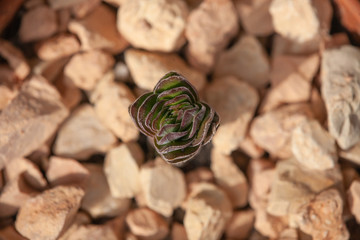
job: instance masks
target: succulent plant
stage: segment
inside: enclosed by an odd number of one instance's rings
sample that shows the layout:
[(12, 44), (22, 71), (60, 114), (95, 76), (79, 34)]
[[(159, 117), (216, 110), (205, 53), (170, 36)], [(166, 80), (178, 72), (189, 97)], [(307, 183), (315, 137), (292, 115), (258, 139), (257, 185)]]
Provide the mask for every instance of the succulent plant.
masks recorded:
[(129, 108), (129, 112), (132, 118), (142, 133), (152, 138), (155, 149), (168, 163), (175, 165), (180, 166), (198, 154), (202, 146), (210, 142), (219, 125), (219, 115), (206, 103), (200, 102), (198, 94), (194, 87), (182, 76), (175, 72), (169, 72), (163, 77), (159, 81), (152, 92), (146, 93), (139, 97)]

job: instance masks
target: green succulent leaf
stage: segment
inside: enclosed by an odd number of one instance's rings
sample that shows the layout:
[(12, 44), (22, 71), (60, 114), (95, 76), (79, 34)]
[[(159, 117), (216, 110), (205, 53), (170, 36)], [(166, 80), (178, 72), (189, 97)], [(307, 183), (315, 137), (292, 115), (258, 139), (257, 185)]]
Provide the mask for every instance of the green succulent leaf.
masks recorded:
[(191, 159), (198, 154), (202, 146), (210, 142), (216, 131), (219, 125), (220, 119), (216, 112), (206, 103), (200, 102), (198, 94), (194, 87), (182, 76), (175, 72), (169, 72), (162, 77), (155, 87), (153, 92), (147, 93), (139, 97), (129, 108), (129, 112), (131, 117), (142, 133), (152, 138), (156, 151), (169, 163), (176, 165), (181, 165)]

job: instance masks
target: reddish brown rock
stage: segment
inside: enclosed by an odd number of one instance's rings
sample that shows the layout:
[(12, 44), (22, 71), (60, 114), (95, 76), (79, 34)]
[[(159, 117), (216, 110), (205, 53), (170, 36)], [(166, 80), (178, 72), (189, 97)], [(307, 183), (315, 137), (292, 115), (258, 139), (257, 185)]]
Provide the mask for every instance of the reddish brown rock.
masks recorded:
[[(56, 155), (81, 160), (85, 160), (95, 153), (104, 153), (113, 147), (117, 141), (116, 137), (106, 128), (101, 123), (91, 105), (87, 104), (83, 104), (74, 110), (71, 115), (61, 127), (59, 131), (54, 145), (53, 150)], [(75, 132), (78, 134), (73, 134)]]
[(43, 39), (49, 37), (55, 33), (58, 29), (58, 25), (57, 21), (56, 12), (48, 6), (44, 5), (39, 6), (31, 9), (23, 15), (21, 23), (19, 32), (19, 36), (22, 42), (29, 42)]
[(80, 50), (80, 45), (78, 41), (74, 35), (66, 34), (61, 34), (48, 39), (47, 39), (43, 41), (38, 44), (36, 50), (38, 55), (40, 59), (47, 61), (53, 60), (55, 59), (64, 57), (69, 56), (76, 53)]
[(10, 225), (4, 228), (0, 229), (0, 239), (5, 240), (26, 240), (26, 238), (25, 238), (18, 233), (14, 227), (15, 226)]
[(12, 1), (0, 1), (0, 8), (2, 12), (0, 16), (0, 35), (4, 29), (5, 29), (12, 19), (16, 13), (17, 11), (21, 6), (23, 4), (24, 0), (16, 0)]
[(175, 223), (172, 224), (171, 235), (171, 239), (174, 240), (188, 240), (188, 239), (185, 228), (183, 225), (175, 222)]
[[(71, 7), (71, 11), (72, 15), (79, 19), (83, 18), (94, 11), (101, 3), (103, 1), (99, 0), (87, 0), (82, 2), (81, 2)], [(104, 18), (106, 18), (106, 16), (101, 16)]]
[(22, 235), (30, 239), (57, 239), (60, 234), (70, 226), (80, 205), (81, 200), (84, 194), (84, 191), (76, 187), (68, 187), (61, 186), (45, 191), (41, 194), (29, 200), (24, 204), (21, 207), (17, 216), (15, 224), (16, 230)]
[(127, 214), (126, 218), (126, 222), (132, 233), (139, 237), (141, 239), (153, 240), (162, 239), (167, 236), (169, 232), (168, 225), (164, 219), (160, 215), (149, 209), (141, 207), (133, 210)]
[(358, 1), (354, 0), (347, 0), (349, 1), (343, 0), (335, 0), (336, 3), (339, 8), (339, 12), (341, 17), (341, 21), (344, 26), (349, 30), (359, 35), (360, 35), (360, 16), (358, 13), (360, 10), (360, 4)]
[(189, 43), (187, 50), (187, 57), (191, 65), (205, 72), (210, 72), (216, 61), (216, 58), (220, 51), (224, 49), (229, 42), (237, 33), (239, 28), (237, 15), (235, 7), (231, 0), (205, 0), (195, 9), (190, 13), (186, 27), (185, 35)]
[(84, 225), (89, 224), (91, 223), (91, 219), (89, 215), (84, 212), (78, 211), (75, 216), (73, 221), (71, 225), (58, 239), (59, 240), (70, 240), (73, 235), (73, 233), (77, 231), (78, 229)]
[(32, 69), (32, 72), (37, 75), (39, 75), (43, 77), (49, 81), (50, 83), (56, 82), (57, 79), (62, 77), (63, 73), (64, 67), (68, 62), (70, 58), (59, 58), (61, 59), (56, 59), (52, 61), (40, 61), (36, 62)]
[(360, 179), (358, 179), (353, 181), (347, 193), (347, 197), (349, 205), (351, 212), (355, 217), (357, 222), (360, 223)]
[(73, 109), (74, 108), (79, 104), (82, 99), (82, 94), (81, 90), (74, 85), (73, 82), (64, 76), (63, 73), (60, 73), (60, 76), (57, 77), (54, 83), (54, 84), (58, 90), (61, 95), (63, 104), (69, 109)]
[(235, 211), (226, 228), (225, 232), (227, 239), (248, 239), (248, 238), (253, 227), (255, 218), (255, 214), (253, 210), (249, 209), (251, 210)]
[(0, 117), (0, 168), (8, 161), (27, 155), (42, 145), (47, 139), (53, 135), (58, 126), (68, 115), (68, 111), (61, 102), (60, 96), (56, 89), (40, 76), (34, 76), (22, 86), (18, 96), (1, 112)]
[(48, 0), (49, 5), (54, 9), (58, 9), (67, 8), (86, 1), (88, 0)]
[(114, 11), (104, 5), (100, 5), (95, 8), (95, 10), (85, 17), (79, 20), (75, 20), (71, 21), (68, 27), (69, 31), (77, 35), (81, 42), (81, 48), (86, 51), (90, 50), (99, 49), (103, 49), (109, 51), (113, 53), (119, 53), (123, 51), (128, 45), (127, 41), (121, 36), (117, 30), (116, 25), (116, 15)]

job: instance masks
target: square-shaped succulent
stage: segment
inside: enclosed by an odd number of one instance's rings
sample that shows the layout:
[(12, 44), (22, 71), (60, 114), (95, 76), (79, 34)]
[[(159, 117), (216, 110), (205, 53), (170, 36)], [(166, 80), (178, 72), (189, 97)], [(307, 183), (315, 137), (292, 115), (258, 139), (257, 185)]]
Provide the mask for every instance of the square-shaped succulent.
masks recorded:
[(132, 118), (142, 133), (152, 138), (155, 149), (168, 163), (175, 165), (180, 166), (198, 154), (202, 146), (210, 142), (219, 125), (219, 116), (210, 106), (203, 102), (200, 102), (198, 94), (195, 88), (182, 76), (175, 72), (170, 72), (163, 76), (159, 81), (152, 92), (146, 93), (138, 98), (134, 103), (129, 106), (129, 112)]

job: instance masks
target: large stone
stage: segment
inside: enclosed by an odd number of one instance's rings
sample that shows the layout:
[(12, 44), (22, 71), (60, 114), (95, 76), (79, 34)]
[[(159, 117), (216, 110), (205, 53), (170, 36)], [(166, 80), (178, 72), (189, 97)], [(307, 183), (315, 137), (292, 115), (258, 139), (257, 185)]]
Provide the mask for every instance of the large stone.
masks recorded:
[(186, 27), (185, 35), (189, 43), (187, 47), (187, 57), (190, 63), (197, 68), (205, 72), (210, 72), (215, 63), (217, 56), (220, 51), (224, 49), (232, 38), (237, 34), (239, 26), (238, 25), (238, 19), (235, 7), (231, 0), (205, 0), (195, 9), (190, 13)]
[(92, 90), (96, 84), (104, 75), (111, 67), (114, 63), (114, 59), (111, 55), (104, 52), (97, 50), (92, 51), (80, 53), (73, 56), (66, 66), (64, 70), (65, 76), (69, 78), (76, 86), (84, 90)]
[(147, 206), (151, 209), (161, 214), (166, 217), (170, 217), (177, 206), (178, 208), (185, 198), (186, 194), (186, 187), (184, 174), (178, 169), (164, 162), (157, 161), (159, 162), (151, 162), (142, 166), (140, 172), (140, 179), (142, 191), (144, 195), (144, 199)]
[(233, 47), (228, 50), (224, 51), (220, 53), (214, 70), (214, 76), (217, 77), (230, 76), (234, 76), (244, 81), (257, 88), (264, 88), (269, 81), (269, 77), (270, 67), (269, 61), (265, 51), (260, 42), (254, 37), (249, 35), (245, 35), (238, 40)]
[(185, 42), (184, 31), (188, 14), (188, 9), (186, 4), (184, 1), (162, 0), (146, 1), (148, 0), (133, 0), (124, 2), (118, 12), (117, 27), (121, 34), (135, 47), (153, 51), (173, 52), (179, 49)]
[(221, 124), (217, 131), (217, 132), (212, 141), (215, 147), (225, 154), (229, 154), (238, 147), (239, 143), (245, 138), (249, 123), (253, 116), (259, 101), (259, 96), (255, 89), (248, 84), (239, 80), (234, 77), (229, 76), (219, 79), (217, 79), (206, 89), (205, 98), (209, 104), (213, 107), (219, 115), (221, 120)]
[(140, 171), (139, 167), (144, 160), (144, 154), (142, 150), (138, 144), (134, 142), (130, 142), (128, 143), (119, 145), (119, 146), (110, 150), (105, 157), (104, 170), (110, 189), (112, 197), (125, 198), (131, 198), (135, 196), (140, 190)]
[(125, 60), (127, 65), (134, 80), (138, 87), (148, 90), (153, 90), (156, 84), (167, 72), (172, 71), (176, 71), (181, 74), (192, 83), (197, 90), (201, 90), (204, 86), (206, 82), (206, 78), (204, 74), (190, 67), (176, 54), (171, 54), (153, 53), (134, 49), (130, 49), (125, 52)]
[(41, 5), (31, 9), (23, 15), (19, 31), (19, 37), (22, 42), (29, 42), (43, 39), (49, 37), (55, 33), (58, 29), (57, 17), (55, 11), (49, 7), (45, 5)]
[(114, 82), (114, 73), (110, 70), (99, 82), (96, 86), (94, 90), (89, 94), (90, 98), (90, 102), (94, 104), (94, 109), (98, 117), (103, 124), (108, 128), (119, 138), (123, 141), (126, 142), (137, 140), (139, 136), (139, 131), (128, 113), (128, 109), (129, 105), (133, 103), (136, 98), (128, 87), (124, 83)]
[(327, 109), (329, 130), (330, 134), (335, 137), (336, 140), (341, 149), (346, 150), (350, 148), (360, 141), (360, 71), (359, 67), (360, 49), (352, 46), (347, 45), (337, 49), (328, 49), (324, 51), (322, 59), (321, 70), (321, 91)]
[(7, 161), (25, 156), (38, 148), (48, 139), (52, 136), (59, 125), (68, 115), (68, 111), (61, 102), (61, 97), (55, 88), (49, 84), (46, 80), (39, 76), (34, 76), (23, 85), (17, 97), (1, 112), (0, 117), (0, 170)]
[(53, 150), (56, 155), (81, 160), (85, 160), (95, 153), (103, 153), (109, 150), (116, 144), (117, 140), (115, 136), (106, 128), (101, 123), (91, 105), (87, 104), (83, 104), (74, 110), (69, 118), (64, 123), (59, 130), (53, 149)]
[(184, 224), (189, 240), (215, 240), (220, 238), (225, 229), (226, 224), (230, 219), (232, 215), (232, 207), (230, 201), (225, 193), (213, 184), (205, 183), (198, 183), (193, 189), (189, 195), (185, 207), (185, 211)]
[(74, 20), (70, 22), (68, 27), (69, 31), (77, 35), (81, 42), (81, 48), (86, 51), (96, 49), (103, 49), (109, 51), (113, 53), (119, 53), (123, 51), (128, 45), (127, 41), (121, 36), (117, 30), (116, 25), (116, 16), (115, 12), (108, 7), (104, 5), (100, 5), (86, 17), (79, 20)]
[(348, 202), (350, 209), (351, 213), (355, 216), (357, 222), (360, 223), (360, 179), (356, 179), (358, 180), (354, 180), (350, 186), (349, 191), (348, 189), (347, 196)]

